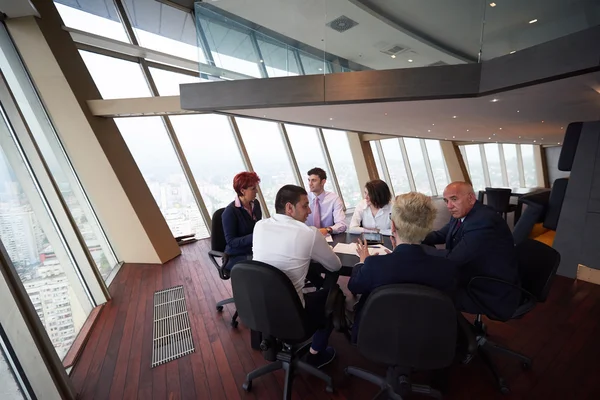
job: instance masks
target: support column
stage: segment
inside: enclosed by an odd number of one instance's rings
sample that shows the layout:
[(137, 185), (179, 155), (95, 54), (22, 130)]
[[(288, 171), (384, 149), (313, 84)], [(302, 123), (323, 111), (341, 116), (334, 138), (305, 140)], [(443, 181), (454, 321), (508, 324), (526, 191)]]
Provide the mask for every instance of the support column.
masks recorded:
[[(370, 177), (367, 165), (365, 153), (364, 153), (361, 139), (358, 133), (352, 132), (347, 132), (347, 136), (351, 151), (361, 190), (370, 179)], [(352, 205), (346, 205), (350, 207), (354, 205)], [(372, 153), (371, 156), (372, 159)]]
[(68, 33), (61, 28), (61, 18), (51, 0), (32, 0), (41, 17), (25, 17), (7, 20), (6, 25), (25, 64), (59, 136), (106, 233), (120, 260), (135, 263), (164, 263), (180, 254), (180, 250), (126, 144), (112, 119), (93, 116), (87, 106), (87, 100), (101, 99), (100, 95), (78, 51)]
[(448, 141), (440, 141), (440, 144), (447, 168), (449, 176), (451, 182), (460, 181), (470, 182), (470, 178), (467, 171), (462, 155), (458, 146), (454, 142)]

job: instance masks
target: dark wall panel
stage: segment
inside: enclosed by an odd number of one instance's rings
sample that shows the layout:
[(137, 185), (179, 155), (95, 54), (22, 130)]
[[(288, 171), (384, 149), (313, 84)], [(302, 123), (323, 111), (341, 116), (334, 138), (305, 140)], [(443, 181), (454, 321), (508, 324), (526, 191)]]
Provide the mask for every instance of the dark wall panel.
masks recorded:
[(558, 170), (558, 162), (562, 146), (545, 147), (544, 149), (548, 173), (548, 176), (550, 187), (555, 180), (561, 178), (565, 178), (570, 176), (570, 172), (566, 172)]

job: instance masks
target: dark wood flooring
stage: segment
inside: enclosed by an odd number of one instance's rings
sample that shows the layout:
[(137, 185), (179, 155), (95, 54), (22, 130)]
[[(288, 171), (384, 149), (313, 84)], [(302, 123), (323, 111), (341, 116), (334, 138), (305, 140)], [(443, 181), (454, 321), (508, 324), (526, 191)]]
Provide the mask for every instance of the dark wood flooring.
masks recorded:
[[(229, 281), (221, 281), (206, 256), (210, 242), (205, 240), (182, 247), (183, 255), (163, 266), (137, 265), (124, 265), (109, 289), (114, 298), (103, 309), (71, 374), (72, 381), (81, 399), (278, 399), (282, 398), (283, 376), (282, 371), (255, 380), (252, 393), (245, 393), (241, 388), (247, 372), (266, 363), (260, 352), (251, 350), (249, 343), (249, 331), (241, 322), (238, 329), (231, 328), (229, 322), (234, 310), (234, 305), (227, 305), (222, 315), (214, 310), (216, 301), (232, 296)], [(557, 277), (547, 301), (521, 320), (502, 323), (488, 322), (491, 338), (501, 344), (505, 344), (534, 358), (533, 369), (525, 372), (515, 360), (496, 357), (501, 371), (513, 391), (508, 397), (499, 394), (490, 375), (478, 358), (467, 365), (455, 365), (450, 370), (446, 399), (600, 399), (600, 382), (597, 373), (600, 362), (600, 286)], [(153, 292), (180, 284), (184, 284), (196, 352), (151, 370)], [(363, 359), (341, 334), (333, 333), (330, 343), (336, 348), (339, 357), (325, 369), (335, 378), (336, 394), (327, 394), (319, 379), (301, 375), (294, 381), (294, 399), (370, 399), (379, 390), (371, 384), (356, 378), (344, 378), (343, 369), (350, 364), (383, 373), (384, 369)], [(418, 380), (428, 384), (428, 375), (418, 375)]]

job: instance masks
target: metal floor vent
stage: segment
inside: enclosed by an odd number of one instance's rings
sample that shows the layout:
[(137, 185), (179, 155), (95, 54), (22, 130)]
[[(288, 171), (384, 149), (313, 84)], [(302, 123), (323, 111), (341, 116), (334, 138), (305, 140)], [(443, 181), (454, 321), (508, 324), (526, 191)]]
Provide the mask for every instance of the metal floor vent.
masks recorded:
[(182, 357), (195, 351), (184, 293), (183, 285), (174, 287), (155, 292), (154, 297), (153, 334), (152, 368)]

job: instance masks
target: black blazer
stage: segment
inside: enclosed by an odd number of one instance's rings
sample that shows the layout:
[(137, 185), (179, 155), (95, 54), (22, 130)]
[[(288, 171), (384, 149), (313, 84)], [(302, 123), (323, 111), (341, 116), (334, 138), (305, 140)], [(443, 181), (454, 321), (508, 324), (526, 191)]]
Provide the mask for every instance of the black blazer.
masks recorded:
[(254, 220), (243, 207), (235, 207), (235, 201), (227, 206), (222, 216), (222, 221), (226, 243), (225, 253), (231, 256), (252, 254), (252, 246), (253, 230), (255, 225), (262, 217), (262, 213), (259, 201), (254, 202), (253, 214), (255, 218)]
[[(467, 215), (461, 225), (457, 227), (458, 219), (452, 218), (441, 230), (431, 232), (422, 243), (430, 245), (445, 244), (446, 250), (434, 250), (432, 254), (440, 255), (454, 261), (458, 264), (458, 284), (463, 293), (472, 276), (483, 276), (497, 278), (515, 284), (519, 283), (516, 253), (512, 234), (505, 220), (491, 208), (476, 201), (473, 208)], [(520, 293), (504, 285), (489, 283), (473, 287), (486, 306), (490, 308), (495, 314), (504, 318), (509, 318), (517, 307), (520, 300)], [(465, 309), (469, 312), (481, 312), (485, 314), (484, 310)]]
[(348, 283), (348, 289), (355, 294), (363, 294), (355, 309), (355, 319), (352, 332), (352, 340), (356, 343), (360, 321), (360, 313), (370, 292), (381, 286), (400, 283), (410, 283), (423, 285), (438, 289), (452, 296), (455, 287), (456, 265), (454, 261), (448, 259), (427, 254), (423, 246), (403, 244), (396, 247), (391, 254), (367, 257), (364, 264), (357, 264), (353, 269), (351, 277)]

